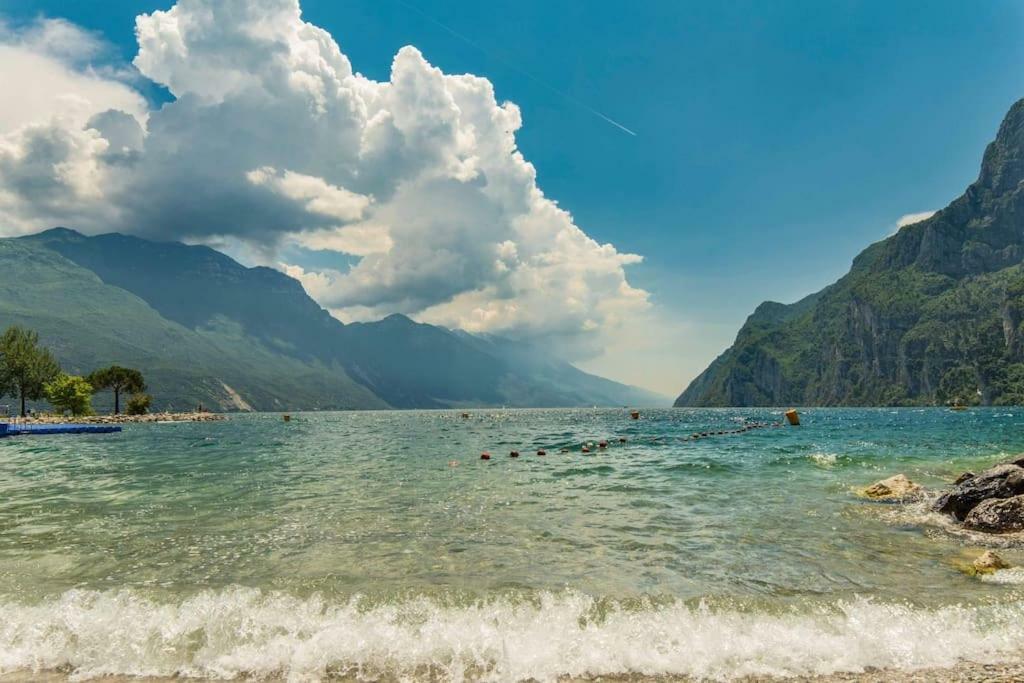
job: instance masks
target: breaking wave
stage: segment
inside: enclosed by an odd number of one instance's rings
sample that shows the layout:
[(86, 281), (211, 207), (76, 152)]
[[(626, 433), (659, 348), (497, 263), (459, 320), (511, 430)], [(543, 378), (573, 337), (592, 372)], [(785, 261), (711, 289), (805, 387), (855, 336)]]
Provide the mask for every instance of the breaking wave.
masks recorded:
[(128, 590), (114, 592), (70, 591), (55, 600), (34, 605), (11, 602), (0, 603), (0, 673), (51, 670), (69, 671), (74, 680), (106, 675), (205, 677), (226, 679), (243, 675), (308, 680), (334, 677), (512, 681), (530, 679), (549, 681), (561, 676), (640, 675), (684, 675), (713, 679), (824, 674), (876, 667), (909, 669), (950, 666), (965, 658), (995, 662), (1011, 658), (1024, 647), (1024, 603), (930, 609), (858, 599), (813, 609), (772, 614), (681, 603), (628, 605), (599, 600), (577, 593), (541, 594), (532, 599), (496, 598), (459, 606), (428, 598), (414, 598), (393, 604), (375, 604), (358, 598), (336, 605), (317, 597), (303, 599), (254, 589), (234, 588), (200, 593), (177, 603), (162, 603)]

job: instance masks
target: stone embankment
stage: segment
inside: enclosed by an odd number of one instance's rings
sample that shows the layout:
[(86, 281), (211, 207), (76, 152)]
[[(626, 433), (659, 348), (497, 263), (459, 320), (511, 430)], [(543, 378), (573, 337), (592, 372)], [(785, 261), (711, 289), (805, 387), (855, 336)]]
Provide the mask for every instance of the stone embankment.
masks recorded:
[(33, 424), (115, 424), (138, 423), (173, 422), (201, 422), (226, 420), (226, 416), (219, 413), (202, 412), (172, 413), (152, 413), (144, 415), (99, 415), (75, 417), (59, 416), (36, 416), (25, 418), (10, 418), (10, 423)]

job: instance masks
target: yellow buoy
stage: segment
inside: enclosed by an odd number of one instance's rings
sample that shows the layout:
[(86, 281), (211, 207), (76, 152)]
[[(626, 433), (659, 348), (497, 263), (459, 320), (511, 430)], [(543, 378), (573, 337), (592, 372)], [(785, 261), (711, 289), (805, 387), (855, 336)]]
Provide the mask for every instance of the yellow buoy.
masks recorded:
[(798, 412), (794, 409), (791, 409), (785, 412), (785, 416), (788, 422), (792, 426), (800, 426), (800, 420)]

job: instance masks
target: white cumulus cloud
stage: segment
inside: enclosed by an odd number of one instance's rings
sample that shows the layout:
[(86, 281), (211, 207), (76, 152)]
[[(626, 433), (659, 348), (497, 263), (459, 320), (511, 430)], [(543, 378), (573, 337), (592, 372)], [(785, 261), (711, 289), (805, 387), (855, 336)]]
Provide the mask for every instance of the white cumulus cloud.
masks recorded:
[[(515, 104), (497, 101), (492, 83), (481, 76), (444, 74), (413, 47), (402, 48), (394, 58), (389, 79), (376, 82), (357, 73), (331, 34), (303, 20), (298, 0), (180, 0), (170, 9), (137, 17), (138, 52), (132, 63), (143, 76), (167, 87), (175, 99), (147, 113), (132, 89), (81, 64), (91, 49), (84, 33), (72, 57), (53, 53), (53, 39), (9, 34), (0, 49), (15, 49), (24, 63), (35, 58), (65, 85), (45, 89), (6, 126), (0, 117), (0, 135), (13, 130), (0, 146), (0, 216), (7, 231), (59, 222), (88, 229), (116, 229), (159, 238), (243, 244), (269, 255), (288, 245), (343, 254), (338, 271), (301, 263), (280, 264), (340, 319), (364, 319), (401, 311), (422, 320), (475, 331), (556, 339), (577, 355), (598, 353), (605, 336), (648, 308), (648, 293), (629, 285), (625, 268), (642, 259), (591, 239), (537, 184), (535, 170), (518, 149), (515, 136), (523, 121)], [(62, 198), (55, 203), (36, 190), (30, 178), (43, 178)], [(0, 73), (8, 79), (8, 63), (0, 58)], [(74, 31), (62, 23), (47, 30)]]

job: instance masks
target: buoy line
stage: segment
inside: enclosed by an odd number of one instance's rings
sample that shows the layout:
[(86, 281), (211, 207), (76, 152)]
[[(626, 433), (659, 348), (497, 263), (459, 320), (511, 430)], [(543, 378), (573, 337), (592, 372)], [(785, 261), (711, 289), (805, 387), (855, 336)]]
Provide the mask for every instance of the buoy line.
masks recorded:
[[(677, 437), (665, 437), (661, 436), (643, 437), (640, 440), (652, 443), (659, 443), (664, 439), (674, 438), (681, 442), (696, 441), (718, 436), (727, 436), (741, 434), (762, 429), (786, 427), (786, 422), (780, 421), (773, 422), (745, 422), (740, 428), (725, 430), (711, 430), (693, 433), (687, 436)], [(584, 441), (579, 449), (582, 454), (590, 454), (597, 450), (607, 450), (611, 444), (610, 439), (600, 439), (596, 441)], [(796, 410), (790, 409), (784, 413), (786, 420), (790, 426), (800, 426), (799, 417)], [(480, 460), (491, 460), (491, 453), (484, 450), (480, 456)], [(536, 452), (536, 456), (547, 456), (547, 450), (541, 446)], [(512, 458), (519, 458), (521, 453), (517, 450), (512, 450), (508, 456)], [(569, 447), (560, 447), (558, 453), (563, 454), (572, 452)], [(621, 436), (616, 439), (619, 445), (627, 443), (627, 437)], [(632, 419), (637, 419), (638, 415), (634, 416), (639, 411), (632, 411), (631, 415)], [(462, 417), (468, 417), (468, 413), (464, 413)]]

